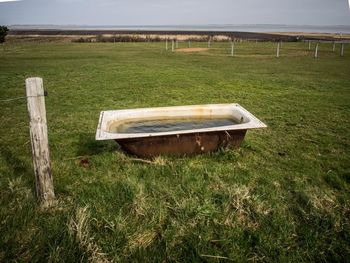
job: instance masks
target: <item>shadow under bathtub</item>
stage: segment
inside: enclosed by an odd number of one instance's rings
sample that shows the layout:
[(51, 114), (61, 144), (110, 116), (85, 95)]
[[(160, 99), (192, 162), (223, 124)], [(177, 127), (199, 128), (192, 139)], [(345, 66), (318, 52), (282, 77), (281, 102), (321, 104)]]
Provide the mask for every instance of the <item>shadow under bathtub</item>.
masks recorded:
[(93, 133), (83, 133), (79, 135), (79, 145), (77, 151), (77, 155), (82, 156), (89, 156), (96, 155), (108, 152), (112, 152), (120, 149), (119, 145), (114, 141), (96, 141), (95, 138), (95, 134)]

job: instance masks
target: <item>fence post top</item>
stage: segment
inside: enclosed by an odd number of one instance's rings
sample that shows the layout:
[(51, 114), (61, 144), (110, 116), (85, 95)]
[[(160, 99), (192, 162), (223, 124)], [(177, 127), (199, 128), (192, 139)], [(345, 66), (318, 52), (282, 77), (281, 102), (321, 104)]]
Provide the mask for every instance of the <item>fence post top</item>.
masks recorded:
[(26, 78), (26, 82), (43, 81), (41, 80), (44, 80), (40, 77), (28, 77), (30, 78)]

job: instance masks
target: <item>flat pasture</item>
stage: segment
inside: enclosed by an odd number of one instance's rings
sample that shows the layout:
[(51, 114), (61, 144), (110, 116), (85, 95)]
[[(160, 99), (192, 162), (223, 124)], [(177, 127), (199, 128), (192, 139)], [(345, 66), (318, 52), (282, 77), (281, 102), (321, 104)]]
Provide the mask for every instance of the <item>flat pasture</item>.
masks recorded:
[[(208, 50), (207, 43), (193, 41), (190, 48), (198, 48), (201, 52), (171, 52), (171, 42), (166, 52), (164, 42), (134, 43), (68, 43), (23, 41), (6, 43), (0, 51), (0, 261), (35, 262), (222, 262), (230, 261), (299, 262), (321, 261), (347, 262), (350, 255), (350, 43), (345, 46), (344, 57), (340, 56), (340, 44), (332, 53), (332, 43), (320, 43), (317, 60), (304, 42), (283, 43), (279, 58), (275, 58), (277, 43), (267, 42), (251, 42), (235, 43), (233, 58), (230, 42), (214, 42)], [(94, 138), (100, 111), (146, 107), (207, 104), (212, 103), (239, 103), (268, 125), (268, 129), (249, 131), (240, 149), (222, 149), (218, 152), (190, 157), (161, 156), (151, 160), (140, 160), (124, 153), (114, 141), (98, 142)], [(28, 116), (25, 100), (4, 101), (25, 95), (24, 79), (35, 76), (43, 78), (48, 95), (46, 103), (51, 160), (57, 204), (51, 209), (41, 209), (36, 203), (34, 180), (29, 139)], [(189, 43), (180, 41), (179, 48), (185, 49)]]

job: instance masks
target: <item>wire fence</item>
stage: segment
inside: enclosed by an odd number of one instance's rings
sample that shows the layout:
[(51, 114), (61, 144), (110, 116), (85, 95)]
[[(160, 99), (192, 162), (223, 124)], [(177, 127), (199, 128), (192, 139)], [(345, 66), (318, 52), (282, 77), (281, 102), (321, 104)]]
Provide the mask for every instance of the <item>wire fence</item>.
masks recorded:
[(0, 103), (9, 102), (21, 100), (24, 100), (28, 98), (35, 97), (39, 97), (46, 96), (44, 97), (48, 96), (48, 92), (46, 91), (45, 90), (44, 94), (42, 94), (34, 96), (26, 96), (16, 97), (0, 100)]
[[(312, 57), (316, 58), (323, 57), (328, 57), (345, 56), (346, 48), (349, 42), (343, 41), (321, 41), (287, 42), (246, 41), (213, 41), (209, 42), (193, 41), (177, 41), (173, 52), (200, 52), (206, 55), (226, 56), (245, 57)], [(170, 44), (170, 48), (165, 46), (166, 51), (172, 51), (170, 42), (167, 43)]]

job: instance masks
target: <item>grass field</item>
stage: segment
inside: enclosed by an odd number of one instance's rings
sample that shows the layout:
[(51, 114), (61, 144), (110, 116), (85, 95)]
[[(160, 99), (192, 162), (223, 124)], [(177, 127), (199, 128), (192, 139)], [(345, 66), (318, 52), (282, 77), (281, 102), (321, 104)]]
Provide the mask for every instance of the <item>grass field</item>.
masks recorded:
[[(101, 262), (105, 261), (126, 262), (224, 262), (228, 261), (299, 262), (349, 262), (350, 250), (350, 47), (346, 47), (344, 57), (339, 57), (339, 45), (335, 53), (331, 53), (331, 44), (320, 44), (319, 59), (314, 59), (312, 51), (307, 51), (305, 43), (284, 43), (279, 60), (275, 57), (276, 43), (237, 43), (235, 47), (236, 57), (230, 57), (229, 43), (214, 43), (211, 50), (199, 53), (177, 53), (165, 52), (163, 43), (74, 44), (70, 43), (13, 43), (0, 49), (0, 101), (25, 95), (24, 78), (35, 76), (42, 77), (49, 94), (46, 101), (51, 158), (57, 203), (52, 209), (43, 210), (36, 203), (26, 104), (25, 100), (0, 102), (0, 237), (0, 262)], [(145, 107), (202, 104), (209, 103), (239, 103), (268, 125), (267, 129), (248, 132), (245, 142), (240, 149), (223, 149), (215, 153), (191, 157), (162, 156), (149, 163), (139, 162), (121, 151), (115, 142), (96, 142), (94, 138), (99, 114), (101, 110)], [(205, 47), (206, 43), (192, 43), (192, 47)], [(186, 47), (187, 43), (180, 43), (180, 47)]]

